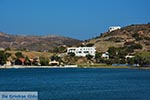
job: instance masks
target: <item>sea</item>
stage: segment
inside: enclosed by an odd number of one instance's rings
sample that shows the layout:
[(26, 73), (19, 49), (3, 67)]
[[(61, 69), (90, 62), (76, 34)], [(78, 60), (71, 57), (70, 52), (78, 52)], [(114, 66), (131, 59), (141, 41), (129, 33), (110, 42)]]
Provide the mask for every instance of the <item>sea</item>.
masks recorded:
[(9, 91), (13, 92), (18, 91), (37, 91), (38, 93), (38, 100), (150, 100), (150, 70), (134, 69), (118, 69), (96, 68), (27, 68), (23, 68), (21, 69), (0, 69), (0, 91)]

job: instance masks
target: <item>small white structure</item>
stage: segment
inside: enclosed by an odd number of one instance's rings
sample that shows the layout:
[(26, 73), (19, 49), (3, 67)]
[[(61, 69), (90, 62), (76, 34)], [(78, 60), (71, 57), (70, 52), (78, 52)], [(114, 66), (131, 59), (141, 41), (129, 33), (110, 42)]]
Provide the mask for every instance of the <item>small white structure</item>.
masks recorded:
[(49, 64), (52, 65), (59, 65), (59, 62), (54, 60), (55, 61), (50, 61)]
[(104, 58), (109, 59), (109, 54), (110, 53), (106, 52), (102, 54), (101, 58)]
[(113, 26), (109, 27), (109, 32), (110, 32), (117, 30), (122, 28), (119, 26)]
[(69, 68), (75, 68), (79, 66), (77, 65), (66, 65), (62, 67)]
[(96, 48), (97, 47), (72, 47), (67, 49), (67, 53), (72, 53), (70, 52), (75, 53), (75, 56), (80, 56), (84, 57), (89, 54), (93, 56), (95, 56)]
[(126, 59), (129, 58), (134, 58), (135, 56), (126, 55), (125, 57)]

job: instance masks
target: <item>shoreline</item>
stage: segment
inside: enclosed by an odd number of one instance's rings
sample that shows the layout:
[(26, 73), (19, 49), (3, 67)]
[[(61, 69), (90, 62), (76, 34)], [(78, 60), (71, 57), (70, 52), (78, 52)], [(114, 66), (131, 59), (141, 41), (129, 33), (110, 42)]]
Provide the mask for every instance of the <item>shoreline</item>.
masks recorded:
[(25, 68), (78, 68), (78, 66), (76, 65), (72, 65), (58, 66), (30, 66), (18, 65), (8, 66), (4, 65), (6, 66), (0, 66), (0, 69), (9, 69), (14, 68), (18, 69)]
[(103, 68), (118, 69), (137, 69), (150, 70), (150, 67), (140, 67), (126, 66), (118, 66), (104, 65), (72, 65), (58, 66), (24, 66), (20, 65), (8, 66), (4, 65), (6, 66), (0, 66), (0, 69), (16, 69), (31, 68)]

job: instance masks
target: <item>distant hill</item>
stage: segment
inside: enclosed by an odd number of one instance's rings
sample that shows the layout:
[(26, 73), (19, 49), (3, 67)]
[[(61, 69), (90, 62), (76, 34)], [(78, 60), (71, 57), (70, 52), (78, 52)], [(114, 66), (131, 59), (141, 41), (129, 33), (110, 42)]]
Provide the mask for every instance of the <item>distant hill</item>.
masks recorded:
[(132, 44), (134, 43), (139, 44), (143, 46), (142, 51), (150, 51), (150, 24), (140, 24), (138, 25), (132, 25), (124, 27), (121, 28), (121, 29), (110, 32), (106, 32), (97, 37), (86, 41), (85, 44), (94, 44), (95, 47), (96, 45), (97, 50), (101, 52), (104, 52), (108, 50), (108, 48), (113, 46), (116, 47), (122, 47), (126, 45)]
[(55, 35), (43, 36), (30, 36), (16, 35), (12, 35), (1, 32), (0, 33), (0, 48), (9, 48), (7, 47), (14, 49), (23, 49), (37, 51), (46, 51), (58, 46), (66, 45), (67, 46), (71, 46), (80, 44), (82, 42), (79, 40), (70, 38), (62, 36)]

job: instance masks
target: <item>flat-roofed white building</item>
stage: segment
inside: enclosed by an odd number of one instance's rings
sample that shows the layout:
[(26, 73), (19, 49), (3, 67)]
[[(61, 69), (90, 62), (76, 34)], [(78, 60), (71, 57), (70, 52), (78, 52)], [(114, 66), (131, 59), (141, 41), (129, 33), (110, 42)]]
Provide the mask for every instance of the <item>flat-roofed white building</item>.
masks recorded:
[(75, 53), (75, 56), (80, 56), (84, 57), (89, 54), (93, 56), (95, 56), (96, 48), (97, 47), (71, 47), (67, 49), (67, 53), (72, 53), (70, 52)]
[(113, 26), (109, 27), (109, 32), (110, 32), (117, 30), (122, 28), (119, 26)]

